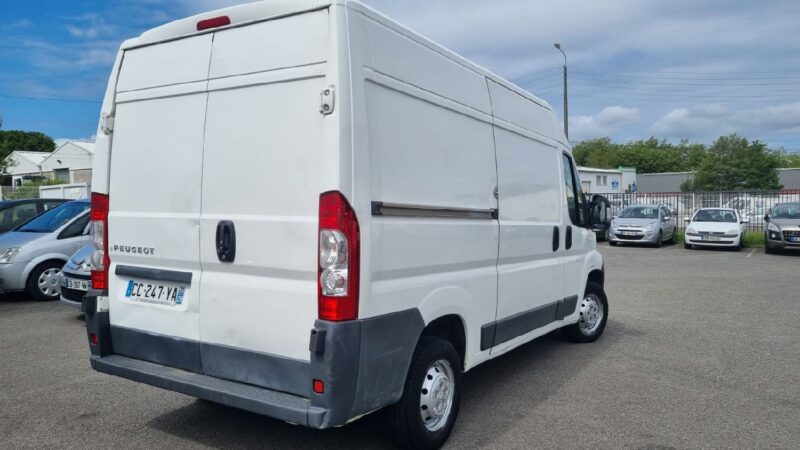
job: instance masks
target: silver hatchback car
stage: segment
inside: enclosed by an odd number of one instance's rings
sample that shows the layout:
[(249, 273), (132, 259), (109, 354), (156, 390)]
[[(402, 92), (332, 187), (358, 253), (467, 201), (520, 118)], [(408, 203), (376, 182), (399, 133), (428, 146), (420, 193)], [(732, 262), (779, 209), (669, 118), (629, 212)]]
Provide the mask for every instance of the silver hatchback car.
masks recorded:
[(664, 242), (674, 245), (677, 232), (677, 220), (665, 205), (638, 205), (628, 206), (612, 219), (608, 234), (609, 245), (615, 246), (621, 243), (634, 243), (649, 244), (661, 247)]
[(0, 292), (26, 291), (37, 300), (58, 300), (60, 292), (61, 270), (70, 255), (91, 241), (89, 215), (90, 203), (84, 199), (65, 203), (46, 212), (0, 237)]

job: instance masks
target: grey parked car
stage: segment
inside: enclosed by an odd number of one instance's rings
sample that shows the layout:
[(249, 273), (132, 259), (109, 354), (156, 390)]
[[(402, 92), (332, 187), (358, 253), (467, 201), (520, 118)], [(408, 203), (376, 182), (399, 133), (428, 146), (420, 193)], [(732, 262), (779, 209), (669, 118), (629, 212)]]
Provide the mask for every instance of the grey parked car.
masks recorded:
[(89, 227), (89, 201), (79, 200), (65, 203), (48, 211), (7, 233), (0, 236), (0, 292), (26, 291), (37, 300), (55, 300), (59, 298), (61, 268), (73, 253), (90, 242)]
[(677, 229), (677, 220), (665, 205), (652, 205), (635, 205), (624, 208), (612, 221), (608, 234), (609, 245), (615, 246), (621, 243), (641, 243), (654, 245), (660, 248), (664, 242), (675, 244)]
[(800, 203), (781, 203), (774, 206), (770, 212), (764, 217), (765, 223), (765, 252), (771, 254), (783, 249), (796, 249), (800, 250)]
[(83, 299), (90, 286), (91, 271), (90, 258), (95, 249), (94, 245), (90, 244), (83, 247), (70, 257), (62, 269), (61, 276), (60, 302), (77, 308), (81, 308)]

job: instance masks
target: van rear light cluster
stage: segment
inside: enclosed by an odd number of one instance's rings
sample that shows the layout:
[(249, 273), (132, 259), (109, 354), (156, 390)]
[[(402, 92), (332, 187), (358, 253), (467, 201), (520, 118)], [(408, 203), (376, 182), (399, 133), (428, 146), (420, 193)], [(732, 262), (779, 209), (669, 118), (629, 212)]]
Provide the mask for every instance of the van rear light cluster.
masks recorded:
[(358, 301), (360, 242), (359, 226), (355, 212), (342, 194), (336, 190), (321, 194), (319, 208), (318, 306), (319, 320), (340, 321), (356, 319), (358, 314)]
[(102, 290), (108, 289), (108, 276), (110, 261), (108, 253), (108, 228), (109, 196), (93, 192), (91, 195), (91, 206), (90, 217), (92, 226), (93, 242), (95, 249), (90, 258), (91, 266), (91, 280), (93, 289)]

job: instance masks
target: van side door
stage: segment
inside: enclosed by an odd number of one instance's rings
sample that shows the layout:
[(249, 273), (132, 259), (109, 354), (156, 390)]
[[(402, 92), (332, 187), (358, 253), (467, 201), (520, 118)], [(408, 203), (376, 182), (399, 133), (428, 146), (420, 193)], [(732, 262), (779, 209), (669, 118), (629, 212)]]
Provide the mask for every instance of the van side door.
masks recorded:
[(567, 153), (562, 153), (561, 158), (563, 178), (563, 192), (565, 204), (563, 215), (564, 227), (562, 247), (560, 251), (560, 261), (563, 272), (562, 278), (564, 283), (559, 300), (559, 309), (556, 319), (560, 320), (574, 312), (577, 301), (581, 295), (585, 280), (584, 267), (585, 260), (589, 251), (596, 247), (595, 232), (588, 227), (583, 195), (577, 170), (571, 156)]
[(512, 340), (554, 321), (556, 304), (560, 294), (562, 273), (558, 257), (562, 239), (562, 208), (560, 172), (560, 152), (553, 146), (495, 126), (495, 135), (498, 177), (499, 218), (498, 299), (496, 321), (492, 327), (482, 329), (481, 350), (493, 347), (492, 353), (501, 352), (517, 342)]

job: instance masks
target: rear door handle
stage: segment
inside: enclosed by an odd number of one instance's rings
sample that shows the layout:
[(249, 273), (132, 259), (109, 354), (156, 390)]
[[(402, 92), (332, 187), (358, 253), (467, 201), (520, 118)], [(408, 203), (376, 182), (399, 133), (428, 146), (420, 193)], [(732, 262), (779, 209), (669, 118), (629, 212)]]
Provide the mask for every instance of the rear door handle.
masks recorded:
[(567, 250), (571, 249), (572, 245), (572, 227), (568, 225), (566, 228), (565, 239), (565, 249)]
[(552, 249), (554, 253), (555, 252), (559, 249), (560, 243), (560, 235), (559, 228), (560, 227), (557, 226), (553, 227)]
[(235, 227), (233, 221), (219, 221), (216, 232), (216, 247), (218, 258), (221, 262), (234, 262), (236, 251), (236, 240)]

